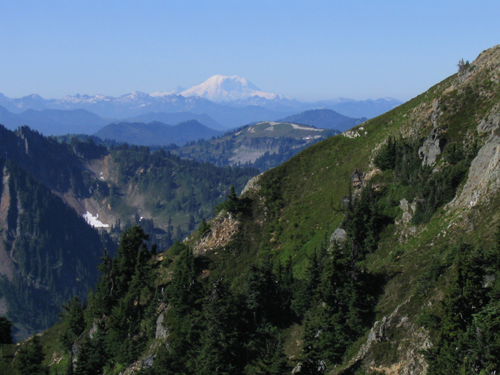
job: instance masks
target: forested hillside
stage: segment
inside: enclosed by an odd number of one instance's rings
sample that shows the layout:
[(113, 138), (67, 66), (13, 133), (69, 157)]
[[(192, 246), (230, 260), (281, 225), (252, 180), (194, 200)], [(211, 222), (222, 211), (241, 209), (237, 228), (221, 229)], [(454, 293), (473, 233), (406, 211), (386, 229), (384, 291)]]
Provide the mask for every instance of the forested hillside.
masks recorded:
[(0, 247), (1, 270), (0, 283), (0, 296), (3, 306), (13, 320), (16, 328), (22, 330), (16, 333), (22, 338), (34, 330), (43, 330), (57, 322), (61, 305), (75, 295), (84, 296), (97, 280), (99, 259), (103, 254), (104, 246), (97, 231), (92, 228), (72, 209), (48, 189), (33, 178), (25, 171), (9, 160), (0, 159), (0, 166), (2, 173), (0, 225), (2, 236)]
[(175, 239), (180, 239), (195, 228), (203, 218), (211, 217), (213, 208), (224, 199), (233, 185), (239, 193), (250, 178), (258, 173), (256, 169), (231, 167), (218, 168), (210, 164), (181, 159), (163, 150), (151, 151), (148, 147), (113, 143), (108, 147), (94, 143), (93, 138), (87, 137), (84, 142), (77, 137), (48, 138), (26, 127), (21, 127), (15, 133), (0, 126), (0, 153), (31, 173), (37, 180), (60, 196), (82, 216), (87, 212), (95, 217), (99, 216), (101, 222), (119, 233), (121, 229), (128, 227), (143, 219), (148, 221), (146, 225), (154, 238), (163, 239), (163, 246), (170, 246)]
[(179, 123), (174, 126), (156, 121), (148, 123), (128, 122), (112, 123), (105, 126), (93, 135), (105, 140), (108, 139), (123, 143), (146, 146), (157, 145), (169, 145), (174, 144), (182, 146), (191, 141), (197, 141), (203, 139), (208, 139), (222, 134), (222, 132), (209, 128), (195, 120), (190, 120)]
[(280, 122), (261, 122), (253, 125), (248, 125), (226, 133), (219, 137), (190, 143), (180, 148), (174, 148), (171, 152), (181, 157), (211, 163), (218, 166), (238, 165), (258, 168), (261, 172), (278, 166), (309, 146), (329, 137), (339, 134), (339, 130), (329, 129), (321, 129), (311, 126)]
[[(63, 144), (52, 138), (47, 138), (27, 127), (23, 127), (14, 132), (0, 126), (0, 166), (3, 178), (1, 192), (0, 229), (3, 240), (0, 246), (0, 311), (14, 321), (15, 338), (25, 338), (34, 331), (46, 329), (55, 323), (62, 303), (76, 295), (84, 300), (89, 288), (94, 286), (98, 275), (97, 266), (105, 250), (112, 256), (121, 232), (139, 222), (150, 237), (150, 242), (163, 250), (195, 229), (203, 220), (211, 217), (215, 206), (224, 200), (232, 185), (240, 192), (248, 179), (258, 173), (256, 169), (218, 168), (209, 164), (184, 160), (161, 151), (152, 152), (146, 147), (123, 145), (109, 149), (90, 140), (82, 142), (75, 138)], [(100, 235), (92, 226), (103, 228)]]
[(181, 240), (201, 223), (202, 219), (212, 217), (214, 207), (225, 199), (233, 185), (239, 193), (250, 178), (259, 172), (252, 168), (224, 167), (220, 168), (208, 163), (201, 163), (183, 159), (162, 150), (152, 152), (146, 147), (124, 145), (111, 148), (108, 160), (113, 164), (109, 168), (106, 160), (92, 166), (95, 174), (103, 177), (95, 183), (102, 186), (102, 181), (107, 181), (109, 189), (103, 192), (99, 201), (102, 217), (109, 218), (113, 231), (129, 227), (139, 221), (143, 227), (158, 228), (149, 232), (154, 240), (163, 250), (171, 245), (174, 240)]
[(500, 146), (500, 45), (484, 52), (472, 63), (459, 61), (459, 72), (390, 112), (308, 148), (285, 163), (252, 179), (239, 198), (232, 188), (211, 221), (204, 221), (186, 241), (178, 242), (163, 253), (148, 245), (148, 236), (136, 225), (123, 232), (116, 257), (102, 259), (100, 279), (86, 306), (76, 299), (64, 306), (61, 324), (17, 346), (5, 346), (1, 369), (7, 374), (23, 373), (25, 358), (32, 358), (33, 370), (56, 373), (227, 374), (495, 374), (500, 367), (498, 352), (500, 269), (500, 179), (498, 150)]

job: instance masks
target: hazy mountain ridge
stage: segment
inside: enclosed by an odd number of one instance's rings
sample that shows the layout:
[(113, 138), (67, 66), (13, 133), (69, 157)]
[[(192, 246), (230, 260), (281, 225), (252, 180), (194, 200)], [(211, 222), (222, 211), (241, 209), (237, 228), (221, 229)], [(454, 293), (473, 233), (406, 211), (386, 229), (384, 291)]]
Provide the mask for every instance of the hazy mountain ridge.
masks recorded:
[[(234, 128), (258, 121), (271, 121), (311, 109), (331, 109), (348, 116), (357, 118), (364, 117), (369, 118), (383, 113), (402, 103), (394, 99), (385, 99), (358, 101), (349, 99), (340, 99), (308, 103), (284, 97), (274, 94), (264, 93), (245, 79), (237, 76), (230, 77), (214, 76), (207, 80), (204, 84), (185, 90), (180, 94), (172, 93), (161, 94), (157, 93), (149, 94), (137, 91), (117, 97), (101, 95), (83, 95), (67, 96), (61, 99), (44, 99), (36, 94), (30, 95), (22, 98), (12, 99), (0, 93), (0, 105), (13, 113), (19, 113), (28, 109), (32, 109), (40, 111), (48, 109), (59, 110), (69, 110), (84, 109), (105, 118), (112, 119), (124, 119), (133, 118), (156, 112), (174, 113), (187, 112), (208, 116), (226, 128)], [(209, 123), (205, 123), (198, 118), (191, 118), (199, 121), (210, 127), (220, 130)], [(158, 117), (152, 120), (161, 121)], [(207, 100), (211, 98), (216, 101)]]
[(282, 121), (302, 124), (314, 126), (319, 128), (330, 129), (335, 129), (341, 132), (345, 131), (367, 120), (366, 118), (352, 118), (341, 115), (333, 110), (325, 109), (317, 109), (315, 110), (309, 110), (295, 115), (289, 116), (281, 120)]
[(92, 134), (104, 126), (110, 122), (100, 117), (95, 114), (84, 109), (63, 110), (49, 109), (38, 110), (28, 109), (20, 113), (12, 113), (5, 108), (0, 106), (0, 122), (12, 130), (23, 125), (28, 125), (48, 136), (53, 135), (58, 135), (72, 133), (83, 133)]
[(147, 123), (155, 121), (161, 122), (167, 124), (171, 124), (176, 125), (182, 122), (185, 122), (191, 120), (195, 120), (209, 128), (219, 131), (225, 131), (228, 129), (223, 126), (212, 118), (206, 114), (198, 114), (190, 112), (175, 112), (171, 113), (161, 112), (151, 112), (131, 118), (126, 119), (123, 121), (132, 122), (140, 122)]
[(178, 124), (174, 126), (155, 121), (148, 123), (128, 122), (114, 123), (107, 125), (94, 134), (96, 136), (102, 139), (111, 139), (119, 142), (123, 142), (136, 145), (150, 146), (151, 145), (166, 145), (175, 144), (179, 146), (183, 146), (188, 142), (203, 139), (209, 139), (221, 135), (221, 132), (211, 129), (201, 124), (195, 120), (189, 120)]
[[(279, 97), (272, 99), (260, 97), (253, 97), (221, 103), (215, 103), (203, 98), (192, 96), (187, 98), (181, 95), (172, 94), (159, 97), (143, 93), (135, 92), (117, 98), (103, 95), (87, 96), (68, 96), (61, 100), (53, 99), (44, 99), (37, 95), (33, 95), (18, 99), (12, 99), (0, 95), (0, 106), (4, 107), (11, 112), (18, 113), (27, 109), (33, 109), (37, 110), (50, 109), (70, 110), (75, 109), (86, 109), (100, 116), (108, 118), (126, 118), (143, 115), (149, 112), (165, 112), (169, 113), (184, 112), (192, 112), (198, 114), (205, 113), (220, 122), (213, 114), (216, 116), (228, 107), (244, 108), (249, 107), (260, 107), (274, 112), (291, 114), (311, 109), (330, 109), (347, 116), (356, 118), (363, 117), (370, 118), (383, 113), (402, 103), (398, 100), (390, 98), (371, 100), (364, 100), (340, 99), (307, 103), (296, 100)], [(232, 127), (239, 126), (225, 122), (223, 125)], [(274, 120), (279, 117), (273, 117), (268, 120)]]

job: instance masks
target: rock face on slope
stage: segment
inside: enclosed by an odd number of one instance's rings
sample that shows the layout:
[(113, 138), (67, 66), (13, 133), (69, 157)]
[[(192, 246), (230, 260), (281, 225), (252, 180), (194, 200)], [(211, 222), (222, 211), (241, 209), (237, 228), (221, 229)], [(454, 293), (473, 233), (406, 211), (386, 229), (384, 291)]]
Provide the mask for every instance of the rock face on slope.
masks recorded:
[(346, 238), (346, 232), (345, 230), (341, 228), (337, 228), (332, 234), (330, 238), (330, 242), (331, 244), (344, 242)]
[(486, 137), (485, 143), (478, 153), (477, 157), (473, 161), (469, 173), (468, 180), (460, 193), (450, 205), (457, 207), (473, 207), (480, 203), (487, 203), (491, 197), (500, 191), (500, 138), (498, 134), (498, 130), (500, 126), (500, 105), (496, 105), (480, 123), (477, 127), (478, 133)]
[(441, 153), (441, 145), (442, 141), (439, 138), (440, 133), (441, 135), (442, 130), (438, 128), (437, 129), (433, 129), (428, 137), (424, 142), (423, 146), (418, 151), (420, 158), (424, 160), (421, 162), (425, 165), (432, 166), (435, 164), (437, 156)]
[[(408, 316), (400, 313), (399, 309), (410, 301), (406, 301), (402, 304), (397, 306), (395, 310), (388, 316), (384, 316), (380, 321), (376, 321), (370, 331), (366, 340), (357, 354), (351, 361), (351, 365), (360, 361), (364, 361), (369, 364), (369, 371), (376, 371), (388, 374), (415, 375), (420, 374), (425, 374), (428, 368), (423, 351), (432, 347), (429, 332), (424, 328), (410, 321)], [(404, 339), (397, 343), (393, 342), (391, 345), (397, 346), (397, 351), (401, 354), (400, 361), (389, 365), (382, 365), (375, 360), (371, 351), (376, 343), (386, 343), (390, 342), (390, 337), (395, 335), (404, 336)]]
[[(451, 77), (434, 88), (435, 98), (429, 98), (432, 90), (420, 96), (421, 104), (413, 108), (411, 112), (406, 114), (399, 132), (407, 139), (425, 137), (424, 142), (417, 151), (423, 165), (433, 168), (437, 172), (451, 163), (453, 148), (448, 144), (451, 140), (459, 150), (478, 150), (470, 165), (465, 183), (459, 189), (453, 200), (445, 206), (446, 217), (440, 218), (443, 229), (429, 242), (429, 246), (443, 240), (454, 244), (457, 238), (464, 234), (458, 228), (466, 228), (468, 233), (463, 239), (469, 242), (473, 236), (476, 217), (472, 212), (479, 212), (499, 196), (500, 190), (500, 46), (496, 46), (480, 54), (477, 59), (465, 67), (458, 75)], [(409, 295), (409, 299), (399, 306), (389, 315), (374, 324), (367, 340), (358, 354), (350, 364), (361, 363), (367, 371), (381, 371), (387, 374), (427, 374), (428, 364), (421, 351), (430, 348), (435, 344), (430, 333), (417, 323), (416, 316), (400, 311), (414, 295)], [(409, 226), (417, 209), (415, 204), (403, 199), (400, 203), (402, 214), (396, 222), (401, 226)], [(420, 238), (428, 228), (416, 226), (400, 229), (406, 233), (406, 239), (400, 239), (401, 243)], [(422, 311), (443, 299), (443, 291), (436, 288), (433, 295), (429, 294), (427, 304), (418, 308)], [(390, 346), (397, 354), (389, 360), (380, 358), (380, 348)], [(488, 218), (488, 226), (492, 227), (492, 221), (498, 225), (498, 219)], [(466, 151), (461, 151), (463, 158), (467, 157)]]
[(215, 219), (211, 221), (211, 228), (194, 247), (193, 252), (197, 255), (205, 255), (209, 252), (212, 252), (224, 247), (232, 240), (238, 229), (240, 223), (230, 214), (226, 214), (224, 211), (224, 214), (219, 214)]

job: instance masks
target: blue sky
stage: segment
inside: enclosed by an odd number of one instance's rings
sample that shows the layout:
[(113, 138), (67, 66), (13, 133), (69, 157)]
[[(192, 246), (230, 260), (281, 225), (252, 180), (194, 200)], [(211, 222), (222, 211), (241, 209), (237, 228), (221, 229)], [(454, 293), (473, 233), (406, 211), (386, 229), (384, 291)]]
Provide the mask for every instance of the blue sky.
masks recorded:
[(0, 0), (0, 92), (10, 97), (19, 97), (35, 93), (47, 98), (60, 98), (66, 95), (83, 94), (100, 94), (117, 96), (134, 91), (153, 92), (170, 90), (177, 86), (189, 87), (200, 83), (215, 74), (243, 76), (263, 90), (304, 100), (318, 100), (342, 97), (361, 99), (387, 97), (408, 100), (455, 72), (459, 58), (473, 61), (482, 50), (500, 43), (500, 1), (422, 0), (396, 1), (365, 1), (223, 0), (134, 1), (120, 0), (52, 1)]

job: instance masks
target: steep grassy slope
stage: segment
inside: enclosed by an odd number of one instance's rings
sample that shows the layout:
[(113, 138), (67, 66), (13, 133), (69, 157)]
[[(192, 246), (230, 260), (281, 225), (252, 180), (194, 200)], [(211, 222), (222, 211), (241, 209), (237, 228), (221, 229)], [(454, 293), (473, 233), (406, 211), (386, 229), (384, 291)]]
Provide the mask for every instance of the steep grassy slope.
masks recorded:
[[(368, 273), (383, 275), (385, 282), (384, 291), (374, 309), (378, 321), (384, 318), (384, 327), (377, 323), (372, 334), (359, 341), (346, 356), (344, 365), (362, 362), (364, 366), (387, 371), (424, 371), (428, 366), (419, 350), (432, 346), (439, 332), (426, 329), (420, 318), (429, 306), (439, 305), (448, 284), (453, 280), (456, 269), (453, 262), (456, 246), (464, 242), (489, 248), (493, 243), (493, 235), (498, 225), (498, 179), (497, 158), (500, 90), (499, 83), (500, 46), (482, 53), (474, 63), (464, 65), (459, 73), (445, 80), (414, 99), (383, 115), (369, 121), (342, 136), (330, 138), (302, 152), (283, 165), (267, 172), (254, 183), (254, 188), (244, 195), (254, 201), (254, 216), (245, 222), (225, 248), (239, 255), (241, 248), (252, 253), (251, 260), (268, 258), (284, 261), (291, 256), (296, 277), (306, 277), (312, 254), (322, 247), (336, 228), (343, 226), (346, 212), (342, 198), (353, 193), (360, 184), (353, 174), (356, 169), (362, 171), (365, 188), (368, 180), (387, 203), (384, 212), (392, 219), (379, 234), (378, 246), (361, 263)], [(417, 164), (422, 166), (414, 183), (402, 181), (394, 170), (380, 171), (374, 164), (374, 158), (383, 151), (390, 136), (413, 145), (413, 155), (421, 154)], [(429, 209), (428, 204), (432, 199), (426, 192), (426, 181), (437, 180), (435, 191), (443, 191), (452, 171), (458, 175), (458, 190)], [(241, 273), (250, 258), (246, 256), (221, 260), (231, 264), (230, 273), (238, 286)], [(468, 176), (457, 172), (456, 150), (460, 161), (475, 156)], [(419, 203), (428, 208), (429, 216), (415, 226)], [(425, 140), (435, 145), (436, 159), (433, 163), (427, 161), (430, 154), (423, 146)], [(216, 263), (219, 259), (208, 249), (208, 255)], [(415, 204), (415, 212), (402, 200)], [(217, 270), (229, 268), (218, 265)]]
[[(499, 82), (500, 46), (482, 53), (474, 63), (464, 65), (458, 74), (447, 79), (412, 100), (385, 114), (367, 122), (341, 137), (334, 137), (304, 151), (283, 165), (264, 174), (257, 182), (258, 189), (248, 195), (267, 209), (260, 232), (266, 233), (251, 248), (259, 248), (257, 255), (283, 260), (292, 255), (296, 275), (303, 275), (308, 262), (305, 254), (311, 254), (337, 227), (342, 226), (345, 211), (341, 204), (342, 198), (356, 190), (351, 177), (356, 168), (364, 172), (364, 181), (368, 180), (396, 206), (394, 221), (381, 232), (377, 250), (368, 254), (364, 262), (367, 272), (384, 274), (387, 279), (384, 292), (375, 309), (378, 319), (392, 320), (379, 332), (387, 331), (375, 340), (370, 336), (365, 350), (350, 352), (353, 359), (364, 360), (364, 365), (392, 371), (412, 368), (424, 370), (427, 365), (417, 350), (430, 346), (437, 333), (425, 330), (419, 319), (426, 306), (431, 306), (442, 299), (446, 284), (453, 279), (454, 266), (450, 259), (455, 245), (465, 242), (475, 245), (491, 246), (499, 218), (495, 212), (498, 200), (498, 179), (497, 158), (500, 88)], [(423, 199), (419, 194), (396, 179), (393, 171), (381, 171), (374, 167), (374, 157), (379, 154), (390, 136), (416, 144), (415, 151), (426, 153), (421, 147), (427, 138), (439, 146), (439, 153), (426, 175), (422, 169), (421, 176), (428, 178), (451, 169), (453, 153), (458, 149), (463, 160), (475, 148), (482, 146), (472, 164), (467, 182), (467, 175), (463, 176), (457, 194), (451, 203), (443, 201), (428, 222), (412, 226), (411, 211), (401, 200)], [(379, 323), (374, 332), (381, 328)]]

